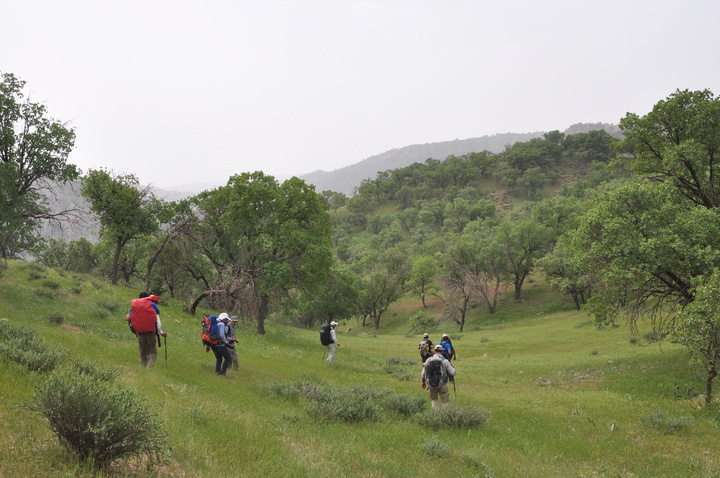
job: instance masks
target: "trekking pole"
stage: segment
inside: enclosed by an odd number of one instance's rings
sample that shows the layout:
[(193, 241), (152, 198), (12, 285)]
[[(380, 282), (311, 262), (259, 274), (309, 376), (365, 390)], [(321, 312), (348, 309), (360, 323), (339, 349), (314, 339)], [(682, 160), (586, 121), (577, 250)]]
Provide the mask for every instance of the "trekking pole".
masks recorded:
[(167, 347), (167, 336), (164, 336), (165, 351), (165, 355), (166, 369), (167, 367), (168, 356)]
[(455, 398), (456, 406), (457, 404), (457, 392), (455, 382), (455, 377), (453, 376), (449, 376), (450, 380), (453, 384), (453, 386)]

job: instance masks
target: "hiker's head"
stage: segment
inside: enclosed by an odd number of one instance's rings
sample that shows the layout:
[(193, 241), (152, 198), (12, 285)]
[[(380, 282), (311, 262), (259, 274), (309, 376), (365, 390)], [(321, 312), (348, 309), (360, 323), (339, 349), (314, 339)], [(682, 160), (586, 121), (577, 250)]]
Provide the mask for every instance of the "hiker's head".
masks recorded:
[(139, 294), (139, 298), (144, 298), (149, 297), (149, 293), (148, 293), (144, 291)]
[(331, 327), (335, 328), (338, 324), (338, 323), (334, 321), (333, 320), (330, 324)]
[(228, 314), (223, 312), (223, 313), (220, 314), (218, 318), (219, 321), (224, 321), (229, 320), (229, 316)]
[(429, 338), (429, 334), (428, 333), (424, 333), (423, 336), (424, 340), (425, 339)]
[(155, 295), (149, 295), (148, 298), (153, 302), (160, 302), (160, 299)]
[(450, 338), (449, 337), (447, 334), (443, 334), (442, 337), (442, 338), (444, 341)]
[(230, 319), (234, 324), (238, 322), (238, 320), (237, 316), (233, 316), (231, 317), (230, 318)]
[(436, 353), (443, 353), (444, 351), (444, 347), (441, 345), (439, 344), (434, 347), (435, 354)]

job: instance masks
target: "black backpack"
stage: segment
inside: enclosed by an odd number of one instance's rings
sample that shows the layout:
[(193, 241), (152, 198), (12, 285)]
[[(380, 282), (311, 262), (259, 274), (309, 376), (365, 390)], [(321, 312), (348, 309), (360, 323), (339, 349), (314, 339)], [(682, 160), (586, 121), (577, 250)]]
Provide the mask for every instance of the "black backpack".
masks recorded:
[(331, 328), (330, 324), (326, 324), (321, 327), (320, 332), (320, 339), (322, 346), (326, 346), (330, 344), (334, 342), (333, 341), (331, 337)]
[(441, 382), (442, 376), (442, 360), (438, 360), (428, 359), (425, 363), (425, 377), (427, 382), (429, 386), (434, 388), (439, 387)]

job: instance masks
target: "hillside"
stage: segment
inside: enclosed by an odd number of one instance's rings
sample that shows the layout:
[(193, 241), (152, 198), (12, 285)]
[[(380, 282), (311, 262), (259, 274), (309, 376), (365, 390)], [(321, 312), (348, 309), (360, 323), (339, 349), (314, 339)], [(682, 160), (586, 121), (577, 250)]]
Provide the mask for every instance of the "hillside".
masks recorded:
[[(500, 323), (484, 324), (481, 316), (476, 316), (469, 331), (461, 335), (450, 325), (429, 333), (435, 341), (441, 332), (449, 332), (458, 349), (457, 376), (450, 398), (457, 407), (485, 411), (488, 421), (470, 429), (420, 425), (428, 408), (427, 392), (419, 387), (420, 368), (416, 348), (419, 337), (381, 330), (366, 334), (353, 320), (339, 326), (340, 347), (335, 363), (324, 362), (316, 331), (286, 327), (271, 321), (267, 336), (256, 336), (249, 327), (241, 329), (241, 370), (220, 378), (212, 372), (214, 360), (198, 342), (198, 319), (185, 314), (177, 301), (162, 297), (162, 318), (169, 336), (153, 370), (139, 369), (136, 342), (123, 320), (126, 306), (137, 291), (108, 285), (94, 278), (11, 261), (0, 277), (0, 321), (32, 330), (51, 347), (67, 348), (72, 360), (86, 360), (121, 371), (118, 382), (144, 396), (167, 431), (168, 461), (147, 471), (135, 459), (116, 463), (105, 476), (212, 476), (323, 477), (338, 476), (415, 477), (419, 466), (426, 462), (455, 476), (542, 477), (612, 476), (639, 477), (716, 476), (720, 471), (719, 457), (709, 451), (717, 436), (717, 408), (700, 408), (696, 396), (704, 385), (677, 346), (668, 343), (661, 349), (641, 336), (629, 341), (630, 331), (622, 326), (597, 330), (582, 312), (560, 311), (551, 304), (556, 298), (537, 283), (527, 300), (515, 304)], [(44, 374), (30, 372), (0, 357), (0, 411), (4, 431), (0, 438), (0, 475), (8, 477), (47, 476), (95, 476), (67, 456), (41, 416), (16, 405), (32, 399), (33, 387), (44, 380)], [(366, 419), (341, 420), (314, 415), (312, 399), (297, 390), (334, 391), (342, 401), (327, 404), (340, 408), (370, 390), (405, 400), (422, 399), (426, 412), (404, 416), (365, 402)], [(402, 330), (405, 315), (398, 309), (389, 315), (388, 330)]]
[[(474, 152), (488, 151), (496, 154), (502, 152), (509, 146), (518, 142), (525, 142), (535, 138), (542, 137), (545, 132), (534, 132), (530, 133), (506, 133), (467, 139), (406, 146), (375, 155), (351, 165), (328, 172), (319, 170), (299, 177), (314, 186), (318, 192), (329, 190), (343, 193), (349, 196), (354, 195), (354, 189), (365, 179), (374, 179), (378, 172), (402, 168), (417, 162), (423, 162), (428, 159), (444, 160), (449, 156), (459, 156)], [(617, 126), (599, 123), (589, 124), (578, 123), (567, 128), (564, 133), (569, 134), (584, 133), (593, 130), (603, 129), (617, 138), (621, 133)]]

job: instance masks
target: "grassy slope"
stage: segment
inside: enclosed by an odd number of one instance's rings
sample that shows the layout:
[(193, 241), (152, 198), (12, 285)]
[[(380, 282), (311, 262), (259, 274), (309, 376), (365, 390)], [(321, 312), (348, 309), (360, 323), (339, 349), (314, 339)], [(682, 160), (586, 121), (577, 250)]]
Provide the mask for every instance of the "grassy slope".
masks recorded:
[[(120, 381), (146, 396), (169, 431), (172, 462), (153, 471), (161, 476), (399, 476), (413, 476), (429, 464), (455, 476), (539, 477), (554, 476), (718, 476), (720, 467), (715, 449), (719, 419), (716, 407), (700, 408), (697, 398), (676, 399), (676, 390), (702, 392), (702, 376), (687, 364), (686, 354), (675, 346), (631, 345), (626, 327), (597, 330), (583, 313), (559, 309), (556, 298), (540, 284), (530, 284), (524, 302), (507, 301), (493, 318), (475, 308), (463, 335), (450, 324), (430, 335), (435, 340), (444, 331), (455, 335), (459, 352), (457, 390), (452, 399), (459, 404), (489, 410), (493, 416), (487, 424), (472, 430), (425, 430), (411, 420), (393, 418), (377, 424), (315, 423), (304, 410), (304, 403), (287, 401), (270, 396), (264, 387), (270, 383), (304, 381), (339, 386), (370, 384), (424, 397), (426, 393), (419, 386), (418, 336), (405, 336), (410, 305), (401, 303), (389, 311), (378, 332), (350, 322), (339, 327), (341, 345), (335, 363), (326, 364), (316, 332), (269, 325), (267, 336), (255, 336), (249, 327), (241, 332), (241, 371), (220, 378), (213, 373), (214, 358), (199, 345), (197, 319), (181, 312), (180, 304), (167, 300), (162, 304), (164, 328), (169, 332), (167, 366), (162, 348), (154, 371), (139, 369), (135, 340), (122, 319), (135, 290), (111, 287), (94, 279), (44, 271), (45, 279), (27, 280), (34, 269), (26, 264), (13, 263), (0, 279), (0, 318), (31, 327), (49, 342), (71, 348), (73, 358), (93, 358), (102, 364), (117, 366), (123, 371)], [(31, 396), (34, 382), (43, 378), (0, 361), (0, 416), (4, 427), (0, 439), (0, 476), (79, 476), (83, 473), (63, 452), (41, 417), (15, 407)], [(685, 431), (670, 434), (644, 424), (640, 418), (654, 409), (670, 417), (693, 419), (693, 424)], [(384, 372), (386, 357), (417, 358), (418, 366), (406, 366), (413, 378), (406, 382)], [(429, 458), (424, 448), (432, 436), (450, 448), (446, 456)], [(55, 299), (37, 293), (48, 279), (60, 284)], [(51, 313), (61, 313), (68, 319), (62, 328), (47, 320)], [(118, 471), (148, 476), (127, 462)], [(99, 304), (119, 307), (105, 318)]]

